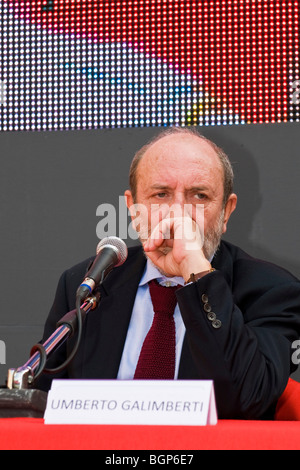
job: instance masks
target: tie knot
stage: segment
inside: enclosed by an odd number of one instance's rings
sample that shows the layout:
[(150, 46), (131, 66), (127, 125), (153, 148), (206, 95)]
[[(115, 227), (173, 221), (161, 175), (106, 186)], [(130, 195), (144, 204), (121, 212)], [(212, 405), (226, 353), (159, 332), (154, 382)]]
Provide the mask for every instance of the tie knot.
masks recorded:
[(156, 313), (164, 314), (172, 316), (176, 307), (177, 301), (175, 293), (179, 286), (175, 286), (167, 287), (160, 285), (156, 280), (149, 281), (150, 294), (155, 314)]

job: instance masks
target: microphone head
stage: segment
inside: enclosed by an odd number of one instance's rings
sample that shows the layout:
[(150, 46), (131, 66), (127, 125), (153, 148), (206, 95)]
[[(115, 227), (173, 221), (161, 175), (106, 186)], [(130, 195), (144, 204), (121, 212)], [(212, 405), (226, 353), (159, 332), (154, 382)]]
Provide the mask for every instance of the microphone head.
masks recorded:
[(118, 255), (118, 264), (115, 265), (115, 267), (119, 266), (123, 264), (127, 258), (128, 252), (127, 246), (123, 240), (119, 238), (114, 236), (109, 236), (111, 237), (106, 237), (104, 238), (98, 243), (96, 251), (97, 255), (102, 248), (109, 245), (117, 249)]

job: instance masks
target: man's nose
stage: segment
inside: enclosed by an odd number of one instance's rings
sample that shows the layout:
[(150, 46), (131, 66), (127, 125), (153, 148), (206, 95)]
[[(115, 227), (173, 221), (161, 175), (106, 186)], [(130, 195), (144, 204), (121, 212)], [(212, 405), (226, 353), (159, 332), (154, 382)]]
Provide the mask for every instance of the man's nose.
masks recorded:
[(179, 193), (175, 193), (173, 199), (173, 204), (179, 206), (177, 207), (181, 207), (183, 209), (186, 202), (185, 197), (185, 195), (181, 192), (177, 192)]
[(186, 214), (185, 213), (186, 202), (184, 196), (180, 194), (175, 196), (172, 198), (172, 202), (169, 205), (169, 216), (172, 217), (182, 217)]

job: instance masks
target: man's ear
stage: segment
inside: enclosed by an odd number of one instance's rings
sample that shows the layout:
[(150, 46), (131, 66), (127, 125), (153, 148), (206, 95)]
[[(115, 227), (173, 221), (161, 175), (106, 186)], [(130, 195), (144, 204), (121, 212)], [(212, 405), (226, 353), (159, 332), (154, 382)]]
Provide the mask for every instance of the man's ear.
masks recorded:
[(137, 232), (139, 236), (141, 235), (140, 231), (142, 226), (143, 226), (143, 220), (147, 220), (147, 212), (145, 213), (146, 208), (144, 205), (135, 203), (132, 194), (130, 190), (126, 190), (124, 194), (126, 205), (130, 213), (131, 218), (132, 222), (131, 225), (133, 229), (133, 230)]
[(221, 233), (225, 233), (227, 229), (227, 224), (231, 215), (235, 209), (237, 204), (237, 195), (233, 193), (229, 196), (229, 197), (225, 206), (224, 213), (223, 228), (223, 232)]
[(130, 190), (126, 190), (124, 194), (125, 199), (127, 208), (129, 209), (132, 220), (133, 218), (133, 214), (131, 212), (131, 208), (133, 205), (134, 204), (132, 194)]

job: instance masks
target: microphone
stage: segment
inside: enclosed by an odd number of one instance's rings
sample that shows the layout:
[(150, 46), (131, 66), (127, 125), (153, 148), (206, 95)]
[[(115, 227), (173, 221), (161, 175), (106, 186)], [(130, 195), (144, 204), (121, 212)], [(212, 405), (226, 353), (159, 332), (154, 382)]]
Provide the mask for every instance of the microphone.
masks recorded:
[(123, 240), (117, 237), (111, 236), (112, 237), (107, 237), (101, 240), (97, 246), (97, 251), (96, 249), (97, 256), (89, 269), (83, 281), (77, 290), (76, 299), (81, 302), (85, 300), (100, 283), (102, 283), (107, 274), (115, 267), (120, 266), (126, 261), (128, 252), (127, 247)]

